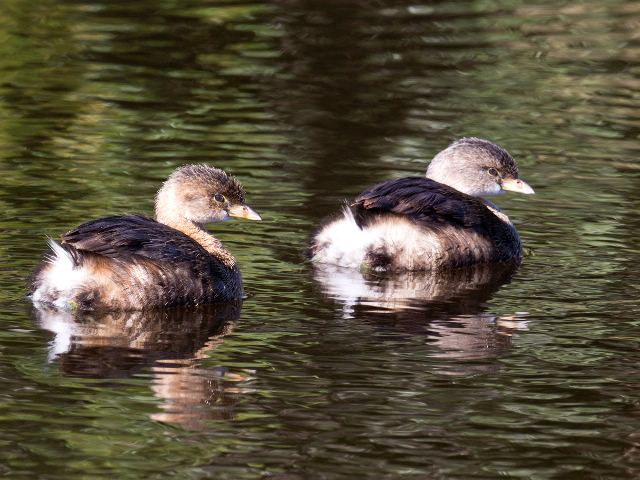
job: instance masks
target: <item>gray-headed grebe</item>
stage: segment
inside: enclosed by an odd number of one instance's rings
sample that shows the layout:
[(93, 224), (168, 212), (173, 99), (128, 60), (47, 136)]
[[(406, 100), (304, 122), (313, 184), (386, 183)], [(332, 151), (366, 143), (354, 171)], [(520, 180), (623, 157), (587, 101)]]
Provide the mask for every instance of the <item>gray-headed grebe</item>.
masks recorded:
[(115, 216), (90, 221), (63, 235), (61, 244), (49, 241), (52, 252), (35, 271), (31, 287), (31, 297), (35, 304), (41, 303), (67, 309), (92, 310), (135, 310), (174, 305), (191, 305), (240, 299), (244, 292), (239, 268), (234, 258), (223, 246), (220, 241), (205, 231), (204, 224), (236, 217), (259, 221), (261, 217), (245, 204), (243, 188), (237, 180), (222, 170), (204, 165), (188, 165), (174, 171), (157, 193), (155, 206), (156, 220), (137, 215)]
[(461, 138), (435, 156), (428, 167), (426, 178), (410, 177), (385, 181), (364, 192), (345, 208), (343, 214), (323, 226), (312, 238), (310, 253), (314, 262), (368, 270), (411, 271), (448, 269), (482, 263), (520, 260), (522, 253), (521, 241), (515, 228), (507, 216), (490, 202), (478, 197), (510, 191), (533, 195), (533, 189), (518, 177), (517, 164), (506, 150), (487, 140), (476, 138)]

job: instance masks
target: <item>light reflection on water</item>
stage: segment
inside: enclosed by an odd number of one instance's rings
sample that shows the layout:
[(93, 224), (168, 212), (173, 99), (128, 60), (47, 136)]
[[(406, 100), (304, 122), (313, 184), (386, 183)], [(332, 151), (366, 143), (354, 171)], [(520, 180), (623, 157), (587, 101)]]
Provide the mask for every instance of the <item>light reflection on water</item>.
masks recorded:
[[(423, 338), (430, 348), (424, 353), (432, 357), (457, 360), (476, 360), (496, 358), (511, 345), (511, 337), (520, 330), (527, 330), (527, 312), (514, 312), (510, 315), (496, 315), (485, 311), (487, 301), (503, 285), (509, 282), (517, 269), (517, 264), (484, 265), (435, 274), (422, 272), (410, 272), (392, 275), (370, 273), (364, 274), (355, 270), (325, 265), (314, 267), (314, 279), (327, 297), (335, 300), (341, 309), (343, 319), (359, 319), (395, 333), (402, 332)], [(482, 365), (477, 363), (472, 367), (463, 364), (434, 366), (436, 372), (448, 374), (465, 375), (494, 371), (496, 367), (492, 364)]]
[(237, 385), (251, 380), (251, 371), (234, 373), (223, 367), (203, 368), (198, 364), (210, 350), (215, 349), (232, 330), (234, 322), (240, 317), (241, 302), (186, 309), (170, 309), (154, 311), (75, 315), (69, 312), (43, 309), (34, 310), (35, 320), (39, 326), (56, 334), (49, 344), (48, 361), (59, 363), (62, 374), (75, 377), (102, 378), (126, 378), (147, 373), (151, 378), (153, 393), (161, 400), (160, 411), (151, 415), (154, 420), (169, 422), (192, 428), (205, 428), (207, 419), (233, 419), (233, 407), (238, 397), (247, 388)]
[[(638, 4), (623, 0), (572, 2), (437, 2), (424, 5), (401, 2), (278, 1), (262, 4), (200, 0), (153, 2), (75, 2), (6, 0), (0, 4), (0, 240), (0, 377), (3, 381), (0, 450), (0, 474), (60, 478), (140, 477), (221, 478), (470, 478), (636, 478), (640, 469), (637, 428), (638, 254), (640, 152)], [(156, 188), (178, 164), (207, 161), (240, 177), (251, 204), (266, 219), (259, 224), (226, 223), (212, 228), (239, 260), (249, 295), (238, 312), (189, 312), (79, 319), (40, 313), (36, 320), (23, 298), (25, 281), (43, 251), (46, 240), (90, 218), (125, 212), (151, 213)], [(530, 254), (516, 272), (467, 273), (463, 279), (366, 278), (357, 273), (315, 272), (301, 256), (310, 233), (323, 217), (366, 187), (386, 178), (424, 174), (429, 157), (463, 134), (487, 137), (506, 147), (519, 162), (521, 174), (537, 190), (535, 197), (501, 196), (496, 203), (513, 219)]]

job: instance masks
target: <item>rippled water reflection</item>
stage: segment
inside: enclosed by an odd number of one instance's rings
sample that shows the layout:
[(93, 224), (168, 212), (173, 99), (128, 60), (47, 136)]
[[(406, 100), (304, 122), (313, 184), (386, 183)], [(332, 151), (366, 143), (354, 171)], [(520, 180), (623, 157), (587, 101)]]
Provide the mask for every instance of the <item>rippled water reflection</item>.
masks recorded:
[[(210, 0), (112, 2), (4, 0), (0, 5), (0, 160), (1, 263), (0, 398), (0, 473), (9, 477), (76, 478), (400, 478), (636, 478), (640, 473), (638, 418), (639, 208), (640, 6), (631, 0), (570, 2), (479, 1), (414, 4), (402, 1), (277, 1), (253, 4)], [(242, 305), (138, 314), (74, 318), (52, 312), (33, 313), (24, 298), (24, 284), (45, 247), (45, 235), (54, 236), (91, 217), (123, 212), (151, 213), (155, 191), (172, 168), (188, 162), (209, 162), (235, 173), (246, 186), (251, 203), (266, 221), (226, 223), (213, 229), (238, 258), (250, 296)], [(496, 201), (516, 224), (529, 253), (518, 271), (467, 271), (452, 279), (363, 277), (359, 273), (313, 270), (301, 255), (312, 228), (343, 201), (381, 179), (423, 173), (429, 157), (463, 134), (487, 137), (503, 145), (518, 159), (523, 177), (535, 188), (537, 196), (506, 195)]]
[(229, 334), (240, 315), (241, 304), (231, 303), (188, 309), (172, 309), (142, 312), (124, 312), (94, 315), (88, 314), (75, 315), (65, 312), (41, 309), (34, 312), (38, 326), (54, 333), (55, 337), (50, 341), (48, 361), (59, 363), (61, 371), (65, 376), (95, 378), (126, 378), (138, 375), (151, 375), (153, 393), (162, 401), (161, 412), (151, 414), (152, 419), (174, 423), (193, 428), (205, 428), (207, 419), (224, 419), (233, 417), (233, 405), (237, 402), (236, 398), (243, 390), (236, 383), (248, 381), (251, 377), (250, 372), (234, 373), (223, 367), (203, 368), (198, 362), (207, 358), (207, 353), (223, 341), (224, 335)]

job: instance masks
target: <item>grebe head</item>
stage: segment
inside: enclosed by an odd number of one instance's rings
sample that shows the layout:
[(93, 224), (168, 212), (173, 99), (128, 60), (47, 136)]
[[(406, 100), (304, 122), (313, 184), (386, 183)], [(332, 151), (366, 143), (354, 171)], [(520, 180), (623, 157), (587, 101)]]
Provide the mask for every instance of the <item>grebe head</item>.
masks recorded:
[(525, 182), (518, 178), (518, 168), (515, 161), (508, 152), (501, 147), (484, 139), (470, 137), (457, 140), (435, 156), (431, 162), (426, 173), (427, 177), (452, 187), (464, 193), (474, 196), (481, 196), (501, 194), (505, 191), (512, 191), (527, 194), (533, 194), (534, 190)]
[(160, 189), (156, 197), (156, 217), (158, 221), (171, 225), (180, 220), (184, 219), (200, 225), (227, 220), (231, 217), (235, 217), (253, 220), (262, 220), (258, 214), (245, 204), (244, 191), (240, 183), (236, 179), (220, 169), (204, 165), (188, 165), (179, 168), (173, 172)]

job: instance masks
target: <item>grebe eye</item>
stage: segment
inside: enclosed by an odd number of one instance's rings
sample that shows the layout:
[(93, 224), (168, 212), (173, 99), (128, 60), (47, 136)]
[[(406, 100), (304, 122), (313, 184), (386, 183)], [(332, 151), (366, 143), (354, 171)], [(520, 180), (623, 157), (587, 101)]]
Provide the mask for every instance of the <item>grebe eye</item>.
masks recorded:
[(488, 173), (493, 176), (497, 177), (498, 176), (498, 172), (496, 168), (491, 167), (491, 168), (488, 169)]
[(217, 202), (221, 203), (225, 202), (225, 198), (222, 194), (218, 193), (217, 192), (214, 196), (214, 198)]

